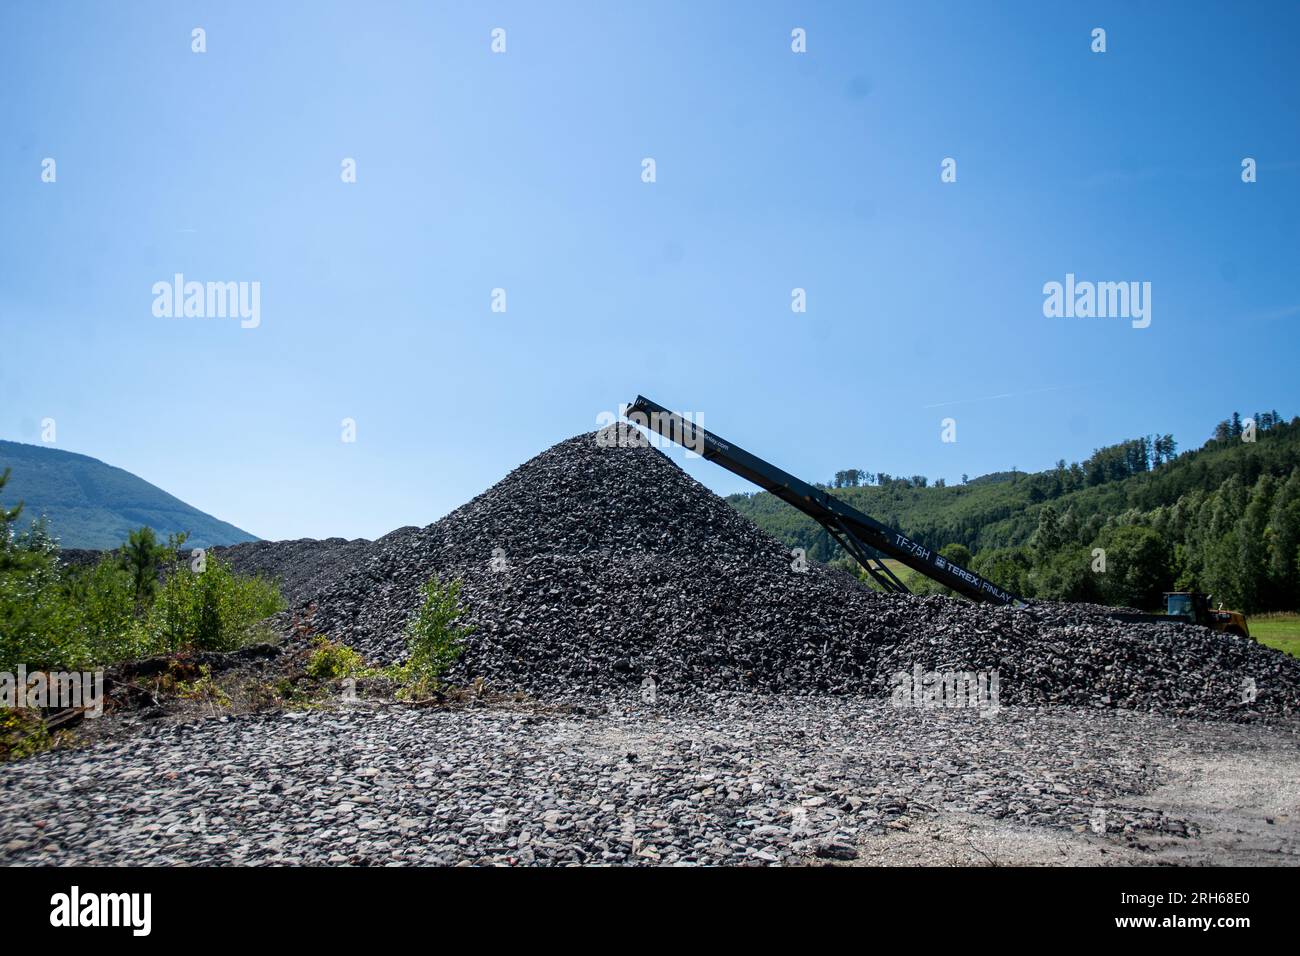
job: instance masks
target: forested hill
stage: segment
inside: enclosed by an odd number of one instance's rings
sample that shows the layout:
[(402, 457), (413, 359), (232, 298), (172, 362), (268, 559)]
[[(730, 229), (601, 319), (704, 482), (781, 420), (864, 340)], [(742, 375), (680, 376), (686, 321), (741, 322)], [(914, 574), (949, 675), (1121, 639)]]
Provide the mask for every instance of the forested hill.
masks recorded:
[[(1004, 586), (1025, 595), (1149, 604), (1159, 601), (1159, 588), (1200, 587), (1248, 610), (1300, 606), (1297, 553), (1300, 543), (1300, 417), (1284, 423), (1274, 412), (1243, 420), (1237, 413), (1214, 428), (1214, 436), (1199, 449), (1178, 453), (1171, 435), (1144, 437), (1097, 450), (1088, 460), (1037, 473), (999, 473), (952, 486), (932, 485), (922, 477), (902, 478), (848, 469), (824, 486), (860, 510), (936, 549), (957, 544), (973, 555), (973, 564)], [(727, 498), (736, 509), (779, 538), (823, 561), (840, 556), (839, 547), (809, 518), (765, 492)], [(1132, 547), (1142, 538), (1148, 553), (1140, 573), (1129, 561), (1121, 571), (1133, 580), (1121, 587), (1112, 568), (1108, 576), (1088, 575), (1087, 554), (1108, 542), (1114, 544), (1118, 527), (1148, 528), (1150, 536), (1129, 530), (1118, 537)], [(1083, 577), (1075, 574), (1075, 558), (1085, 565)], [(1129, 558), (1122, 546), (1112, 557)]]
[(205, 513), (132, 474), (87, 456), (52, 448), (0, 440), (0, 473), (11, 468), (11, 476), (0, 508), (23, 504), (19, 527), (26, 528), (34, 519), (45, 518), (49, 532), (64, 548), (93, 549), (115, 548), (124, 543), (130, 531), (148, 525), (162, 537), (184, 531), (192, 548), (257, 540), (255, 536)]

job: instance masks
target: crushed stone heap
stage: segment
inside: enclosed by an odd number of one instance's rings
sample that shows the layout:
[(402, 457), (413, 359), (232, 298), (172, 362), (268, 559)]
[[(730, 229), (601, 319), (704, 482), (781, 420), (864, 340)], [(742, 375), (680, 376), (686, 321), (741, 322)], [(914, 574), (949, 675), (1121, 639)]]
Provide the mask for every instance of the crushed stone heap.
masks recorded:
[(363, 555), (372, 543), (366, 539), (345, 539), (336, 537), (325, 539), (299, 539), (279, 541), (255, 541), (214, 548), (213, 553), (222, 560), (228, 562), (242, 574), (266, 576), (276, 580), (286, 600), (292, 605), (311, 597), (318, 582), (336, 574)]
[[(330, 557), (314, 561), (311, 580), (294, 579), (298, 610), (315, 603), (313, 630), (344, 641), (378, 662), (401, 659), (404, 625), (419, 606), (421, 585), (432, 576), (461, 579), (468, 621), (476, 627), (452, 679), (483, 677), (499, 688), (578, 695), (636, 686), (653, 675), (662, 695), (710, 689), (889, 696), (891, 675), (904, 670), (998, 671), (1001, 704), (1063, 704), (1148, 710), (1213, 718), (1300, 713), (1300, 662), (1255, 643), (1187, 624), (1123, 624), (1095, 608), (1039, 602), (1026, 609), (977, 606), (955, 599), (876, 593), (843, 573), (812, 563), (799, 572), (791, 552), (678, 468), (633, 428), (621, 424), (561, 442), (519, 467), (493, 487), (429, 527), (401, 529), (373, 542), (332, 543)], [(273, 570), (275, 548), (254, 549), (261, 571)], [(302, 562), (302, 542), (291, 542), (284, 559)]]

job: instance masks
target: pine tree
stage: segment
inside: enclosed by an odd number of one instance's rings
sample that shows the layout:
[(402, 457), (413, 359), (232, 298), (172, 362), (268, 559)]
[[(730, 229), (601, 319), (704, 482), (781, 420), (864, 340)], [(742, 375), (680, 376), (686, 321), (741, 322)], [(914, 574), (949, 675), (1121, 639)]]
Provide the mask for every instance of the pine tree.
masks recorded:
[(1266, 604), (1270, 594), (1268, 569), (1269, 565), (1268, 533), (1269, 519), (1277, 485), (1273, 476), (1264, 473), (1251, 491), (1249, 501), (1239, 523), (1236, 536), (1239, 551), (1238, 588), (1243, 611), (1250, 613), (1260, 610)]
[(1049, 503), (1043, 506), (1039, 514), (1039, 522), (1036, 530), (1032, 538), (1031, 545), (1041, 562), (1061, 549), (1066, 542), (1062, 532), (1059, 513), (1054, 505)]
[(129, 532), (127, 543), (119, 550), (119, 560), (122, 566), (130, 572), (137, 603), (147, 603), (156, 592), (164, 562), (175, 554), (174, 542), (160, 545), (152, 528), (146, 526)]
[(1081, 527), (1073, 508), (1069, 507), (1059, 520), (1059, 531), (1063, 544), (1071, 547), (1087, 543), (1080, 540)]
[[(23, 511), (22, 501), (8, 509), (0, 502), (0, 574), (12, 571), (25, 571), (45, 566), (54, 549), (53, 543), (49, 541), (43, 523), (37, 522), (28, 533), (17, 530), (17, 523)], [(0, 475), (0, 495), (10, 478), (11, 469), (7, 468)]]
[[(13, 527), (22, 511), (24, 505), (20, 502), (12, 508), (6, 508), (0, 503), (0, 568), (4, 567), (3, 562), (9, 558), (9, 554), (13, 540)], [(1, 493), (11, 477), (11, 468), (6, 468), (0, 475), (0, 491)]]

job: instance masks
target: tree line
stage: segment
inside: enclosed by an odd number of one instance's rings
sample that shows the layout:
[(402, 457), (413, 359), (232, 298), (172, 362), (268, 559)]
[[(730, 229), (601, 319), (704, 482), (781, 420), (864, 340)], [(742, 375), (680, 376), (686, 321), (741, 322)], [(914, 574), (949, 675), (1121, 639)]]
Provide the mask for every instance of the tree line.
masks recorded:
[[(918, 476), (905, 480), (848, 468), (830, 482), (851, 504), (1024, 597), (1096, 602), (1152, 609), (1161, 606), (1162, 591), (1198, 589), (1214, 594), (1216, 602), (1250, 613), (1300, 608), (1300, 417), (1287, 421), (1272, 410), (1245, 417), (1235, 412), (1218, 423), (1203, 446), (1182, 452), (1171, 434), (1156, 433), (1096, 449), (1086, 460), (1027, 475), (1015, 470), (943, 488)], [(731, 496), (733, 505), (771, 531), (819, 560), (852, 563), (815, 523), (767, 495)], [(928, 582), (917, 581), (920, 590), (932, 590)]]

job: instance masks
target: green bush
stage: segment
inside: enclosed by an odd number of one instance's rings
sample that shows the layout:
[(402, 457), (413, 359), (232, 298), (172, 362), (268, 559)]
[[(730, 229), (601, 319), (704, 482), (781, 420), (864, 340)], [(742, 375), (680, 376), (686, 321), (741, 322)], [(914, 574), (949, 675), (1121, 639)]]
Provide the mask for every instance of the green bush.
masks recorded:
[(38, 712), (25, 709), (11, 709), (0, 707), (0, 763), (26, 758), (49, 748), (54, 743), (54, 737), (42, 721)]
[(976, 555), (969, 569), (1001, 586), (1016, 596), (1023, 598), (1030, 598), (1035, 596), (1031, 580), (1032, 558), (1028, 549), (1024, 547), (1011, 547), (985, 550)]
[[(21, 503), (11, 508), (0, 504), (0, 670), (15, 671), (21, 663), (34, 670), (81, 669), (184, 648), (230, 651), (255, 636), (255, 625), (284, 606), (277, 587), (262, 579), (236, 576), (228, 565), (208, 556), (203, 572), (176, 565), (176, 551), (185, 536), (172, 536), (162, 545), (148, 527), (131, 533), (125, 546), (88, 568), (60, 568), (57, 546), (40, 520), (22, 532), (17, 525), (22, 509)], [(7, 469), (0, 473), (0, 497), (10, 474)]]
[[(14, 529), (23, 508), (20, 504), (12, 508), (0, 507), (0, 661), (1, 669), (13, 671), (20, 662), (32, 667), (47, 667), (60, 662), (56, 622), (60, 609), (54, 590), (60, 579), (57, 557), (57, 545), (50, 537), (43, 521), (34, 522), (26, 532)], [(9, 474), (8, 468), (0, 476), (0, 492), (5, 487)]]
[(406, 631), (409, 658), (401, 670), (401, 678), (415, 694), (430, 693), (441, 688), (441, 678), (463, 651), (463, 639), (473, 632), (473, 628), (456, 624), (462, 614), (459, 599), (462, 584), (458, 579), (445, 586), (436, 576), (425, 584), (422, 591), (424, 597), (422, 605), (415, 617), (408, 623)]
[(130, 570), (113, 557), (106, 557), (90, 568), (65, 570), (58, 584), (51, 589), (48, 633), (55, 646), (54, 662), (63, 668), (78, 669), (144, 655), (149, 652), (148, 636), (138, 613), (136, 582)]
[(315, 649), (311, 654), (305, 668), (307, 675), (318, 680), (332, 681), (348, 677), (359, 677), (368, 670), (365, 660), (359, 653), (347, 646), (333, 642), (323, 637), (317, 637), (313, 642)]
[(167, 577), (149, 611), (145, 623), (150, 647), (157, 653), (169, 653), (185, 648), (215, 651), (234, 650), (251, 641), (256, 624), (283, 608), (283, 600), (274, 584), (261, 578), (242, 577), (235, 574), (227, 563), (208, 555), (202, 571), (191, 570), (187, 565), (178, 568)]
[(227, 707), (231, 704), (230, 698), (212, 677), (210, 665), (200, 665), (199, 674), (195, 679), (188, 681), (177, 681), (176, 688), (178, 695), (184, 699), (209, 703)]

